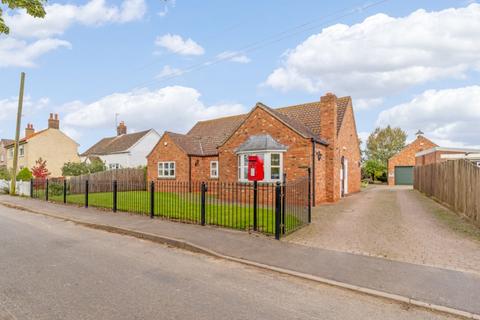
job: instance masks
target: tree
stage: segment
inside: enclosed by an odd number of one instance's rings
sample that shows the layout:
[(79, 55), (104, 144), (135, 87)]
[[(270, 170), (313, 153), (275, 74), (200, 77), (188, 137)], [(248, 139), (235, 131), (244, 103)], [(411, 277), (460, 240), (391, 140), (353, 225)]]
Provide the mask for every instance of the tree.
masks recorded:
[(379, 162), (384, 166), (387, 167), (388, 161), (392, 156), (396, 154), (404, 148), (407, 136), (406, 132), (399, 128), (391, 128), (389, 125), (385, 128), (376, 128), (375, 130), (368, 138), (366, 146), (366, 156), (368, 160), (375, 160)]
[(83, 163), (78, 163), (68, 162), (63, 165), (62, 170), (62, 175), (65, 176), (78, 176), (80, 175), (89, 173), (89, 169), (86, 163), (82, 162)]
[(16, 178), (17, 181), (30, 181), (32, 178), (32, 173), (29, 169), (25, 167), (26, 168), (21, 169), (17, 175)]
[(76, 163), (70, 162), (64, 164), (62, 168), (62, 175), (65, 176), (77, 176), (90, 173), (94, 173), (104, 171), (106, 170), (106, 167), (104, 163), (100, 160), (92, 160), (90, 164), (88, 164), (84, 162), (80, 163)]
[[(46, 14), (44, 7), (45, 0), (1, 0), (0, 4), (6, 5), (9, 9), (13, 10), (18, 9), (26, 9), (27, 14), (34, 17), (40, 18), (44, 18)], [(8, 34), (10, 30), (8, 26), (6, 25), (2, 16), (3, 11), (0, 5), (0, 34)]]
[(373, 181), (377, 180), (381, 180), (383, 176), (387, 169), (388, 168), (379, 161), (374, 159), (371, 159), (366, 161), (363, 165), (362, 169), (363, 173), (367, 176)]
[(89, 173), (93, 173), (105, 171), (106, 169), (106, 167), (103, 161), (99, 159), (93, 159), (88, 167), (89, 171)]
[(50, 172), (48, 170), (46, 165), (47, 161), (42, 159), (41, 156), (36, 162), (35, 166), (32, 169), (32, 173), (34, 177), (39, 179), (43, 179), (47, 178), (50, 174)]

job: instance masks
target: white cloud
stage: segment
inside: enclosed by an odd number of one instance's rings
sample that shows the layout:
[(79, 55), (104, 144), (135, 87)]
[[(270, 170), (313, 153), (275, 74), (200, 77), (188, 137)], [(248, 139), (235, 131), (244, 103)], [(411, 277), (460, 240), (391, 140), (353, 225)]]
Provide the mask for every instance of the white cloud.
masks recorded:
[(51, 51), (61, 48), (71, 48), (71, 44), (66, 41), (58, 39), (41, 39), (30, 43), (26, 41), (12, 38), (0, 39), (0, 67), (33, 67), (37, 58)]
[(165, 35), (157, 37), (155, 41), (155, 45), (166, 49), (171, 52), (180, 54), (181, 55), (203, 55), (205, 51), (202, 47), (190, 38), (184, 40), (180, 35), (165, 34)]
[(160, 72), (156, 77), (158, 79), (167, 78), (173, 76), (179, 76), (183, 74), (184, 72), (183, 70), (176, 68), (174, 68), (168, 65), (167, 65), (163, 67), (163, 68)]
[(365, 132), (361, 131), (363, 132), (358, 132), (358, 136), (361, 141), (361, 144), (360, 148), (361, 150), (365, 150), (366, 148), (366, 143), (370, 134), (369, 132)]
[(480, 86), (471, 86), (462, 88), (439, 90), (428, 90), (406, 103), (395, 106), (385, 111), (381, 112), (377, 120), (377, 125), (382, 126), (391, 125), (400, 127), (413, 135), (419, 128), (430, 138), (439, 145), (448, 147), (451, 146), (464, 147), (462, 146), (480, 147)]
[(362, 22), (351, 26), (339, 24), (323, 29), (321, 33), (312, 35), (294, 49), (286, 52), (283, 65), (272, 72), (265, 81), (266, 85), (282, 90), (301, 90), (309, 92), (334, 91), (340, 95), (349, 94), (363, 98), (378, 98), (390, 93), (397, 92), (407, 87), (442, 78), (460, 78), (466, 76), (467, 71), (480, 69), (480, 4), (472, 4), (467, 7), (433, 12), (418, 10), (405, 17), (395, 18), (382, 14), (373, 15)]
[(46, 14), (45, 18), (41, 19), (32, 17), (23, 10), (14, 12), (14, 14), (8, 14), (4, 17), (6, 22), (11, 28), (10, 35), (17, 38), (28, 38), (32, 37), (37, 38), (44, 38), (63, 34), (71, 26), (76, 23), (87, 26), (99, 26), (108, 23), (123, 23), (141, 19), (146, 11), (146, 5), (144, 0), (124, 0), (120, 6), (108, 5), (105, 0), (90, 0), (85, 5), (55, 4), (45, 6)]
[(16, 112), (18, 105), (18, 100), (13, 98), (9, 98), (5, 99), (0, 99), (0, 120), (5, 120), (3, 119), (10, 118)]
[(63, 118), (66, 126), (73, 128), (99, 128), (110, 125), (113, 121), (115, 113), (119, 113), (119, 120), (124, 120), (129, 128), (140, 130), (150, 128), (154, 128), (160, 131), (167, 130), (178, 132), (186, 132), (196, 121), (229, 115), (242, 113), (246, 111), (241, 104), (229, 104), (205, 105), (200, 99), (200, 93), (192, 88), (180, 86), (169, 86), (157, 90), (139, 89), (129, 92), (112, 94), (90, 104), (81, 103), (77, 101), (68, 105), (68, 110)]
[(125, 23), (142, 18), (146, 10), (145, 0), (124, 0), (120, 6), (108, 5), (105, 0), (91, 0), (83, 5), (57, 4), (45, 5), (46, 15), (43, 19), (31, 17), (25, 10), (6, 12), (5, 21), (10, 27), (10, 36), (0, 38), (0, 67), (34, 67), (36, 59), (49, 52), (61, 48), (71, 48), (71, 44), (67, 41), (55, 37), (61, 35), (69, 28), (75, 24), (87, 26), (100, 26), (109, 23)]
[(245, 64), (251, 62), (251, 59), (249, 58), (245, 55), (240, 52), (230, 51), (225, 51), (217, 55), (217, 59), (222, 60), (228, 60), (234, 62)]
[(355, 100), (355, 109), (358, 110), (366, 110), (374, 108), (380, 106), (384, 102), (383, 98), (376, 98), (364, 99), (360, 98)]
[(62, 124), (61, 129), (67, 136), (68, 136), (74, 140), (77, 141), (81, 139), (83, 135), (82, 132), (75, 128), (68, 126), (63, 126)]

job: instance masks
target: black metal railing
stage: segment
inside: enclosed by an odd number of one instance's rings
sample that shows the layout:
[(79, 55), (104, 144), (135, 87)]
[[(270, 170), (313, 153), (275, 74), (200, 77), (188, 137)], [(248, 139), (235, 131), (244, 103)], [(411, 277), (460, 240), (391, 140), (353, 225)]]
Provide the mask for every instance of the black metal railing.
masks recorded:
[(212, 225), (229, 228), (263, 233), (269, 235), (274, 235), (277, 239), (296, 230), (309, 223), (311, 215), (310, 175), (298, 179), (281, 183), (248, 183), (213, 181), (185, 182), (172, 180), (142, 181), (81, 180), (57, 179), (33, 179), (31, 185), (31, 197), (53, 202), (60, 202), (82, 206), (108, 209), (115, 212), (119, 211), (137, 213), (170, 220), (203, 225)]

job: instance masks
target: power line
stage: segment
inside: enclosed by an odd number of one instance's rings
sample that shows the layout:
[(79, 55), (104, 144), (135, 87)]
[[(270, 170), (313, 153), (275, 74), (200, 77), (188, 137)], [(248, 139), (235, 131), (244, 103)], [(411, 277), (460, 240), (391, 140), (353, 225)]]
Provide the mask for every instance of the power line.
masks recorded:
[[(246, 54), (247, 53), (261, 49), (270, 45), (304, 32), (312, 30), (324, 25), (358, 13), (359, 12), (378, 6), (391, 0), (381, 0), (373, 3), (361, 6), (349, 7), (347, 12), (345, 12), (345, 8), (320, 18), (321, 25), (318, 24), (319, 20), (317, 19), (283, 31), (267, 38), (260, 40), (234, 51), (236, 54), (232, 56), (231, 55), (222, 57), (218, 57), (212, 60), (200, 63), (194, 64), (182, 70), (175, 72), (171, 75), (168, 75), (159, 79), (151, 80), (140, 83), (134, 86), (135, 87), (144, 86), (155, 83), (162, 83), (180, 77), (187, 73), (206, 68), (231, 59), (233, 57)], [(333, 16), (333, 18), (325, 20), (325, 18)], [(339, 15), (338, 13), (343, 13)]]
[[(139, 83), (124, 90), (125, 91), (131, 90), (131, 89), (150, 85), (156, 83), (163, 83), (174, 79), (184, 75), (184, 74), (207, 68), (225, 61), (229, 60), (233, 57), (241, 55), (258, 50), (273, 44), (307, 31), (322, 27), (329, 23), (335, 22), (346, 17), (350, 16), (381, 5), (391, 0), (380, 0), (366, 5), (362, 2), (357, 3), (355, 6), (345, 7), (334, 12), (287, 29), (273, 35), (251, 43), (233, 51), (236, 55), (218, 56), (214, 59), (194, 64), (183, 69), (177, 71), (172, 74), (158, 79), (150, 80)], [(156, 63), (156, 61), (141, 67), (139, 70), (143, 69)], [(103, 97), (103, 95), (92, 99), (93, 100)], [(169, 55), (176, 53), (170, 51)]]

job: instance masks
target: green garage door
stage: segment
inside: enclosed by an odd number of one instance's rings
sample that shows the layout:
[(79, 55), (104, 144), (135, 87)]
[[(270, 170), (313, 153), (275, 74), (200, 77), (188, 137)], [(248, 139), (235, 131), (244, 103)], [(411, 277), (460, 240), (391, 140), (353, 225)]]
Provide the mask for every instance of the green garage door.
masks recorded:
[(413, 166), (396, 166), (395, 169), (395, 185), (413, 185)]

